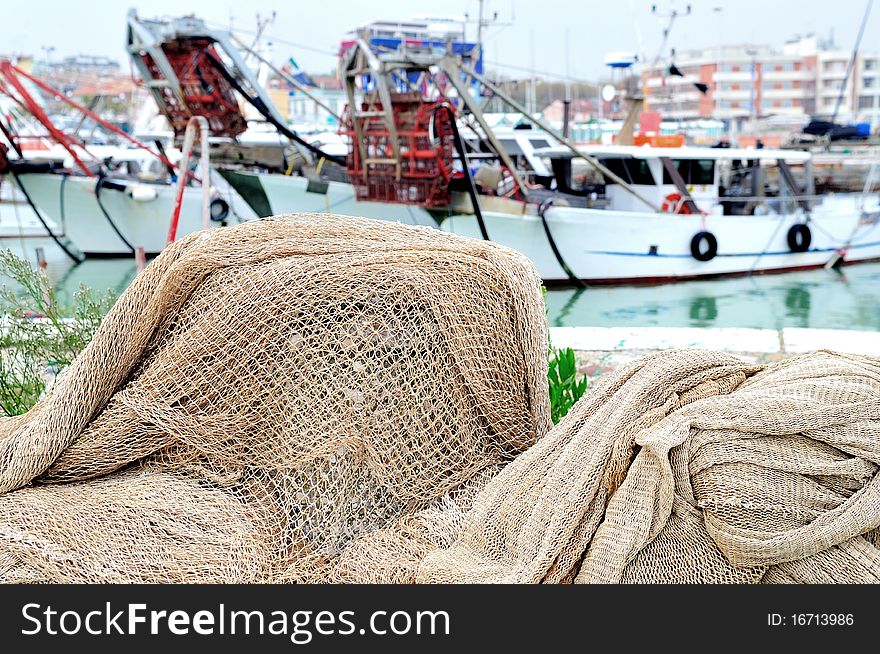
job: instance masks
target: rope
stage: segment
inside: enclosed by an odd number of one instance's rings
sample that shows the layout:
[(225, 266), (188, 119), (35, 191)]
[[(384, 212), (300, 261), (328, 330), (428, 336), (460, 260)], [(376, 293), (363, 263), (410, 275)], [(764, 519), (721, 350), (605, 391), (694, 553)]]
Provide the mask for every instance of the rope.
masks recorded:
[(749, 274), (752, 274), (757, 266), (761, 258), (767, 253), (778, 233), (783, 223), (788, 216), (787, 214), (781, 214), (774, 231), (761, 252), (757, 256), (749, 269)]
[(438, 111), (445, 110), (448, 114), (453, 133), (455, 146), (462, 164), (464, 174), (468, 181), (468, 192), (473, 206), (474, 212), (483, 240), (487, 241), (491, 241), (484, 221), (479, 203), (475, 185), (471, 176), (468, 164), (464, 143), (457, 126), (455, 112), (448, 104), (442, 104), (435, 109), (434, 113), (435, 117)]
[(587, 288), (587, 284), (575, 274), (567, 264), (561, 254), (552, 235), (547, 221), (545, 215), (546, 211), (553, 205), (553, 199), (547, 199), (539, 205), (538, 212), (542, 222), (545, 234), (551, 249), (558, 263), (571, 281), (581, 288)]
[(316, 156), (325, 158), (341, 166), (345, 166), (346, 162), (344, 158), (333, 156), (308, 142), (273, 117), (270, 111), (260, 97), (253, 97), (248, 94), (238, 81), (216, 57), (208, 51), (203, 50), (205, 57), (234, 89), (269, 122), (285, 136), (303, 147)]
[(60, 219), (62, 232), (66, 234), (66, 222), (64, 194), (66, 183), (70, 175), (67, 172), (63, 173), (59, 191), (59, 197)]
[(31, 208), (34, 212), (39, 221), (45, 229), (50, 237), (69, 258), (77, 264), (82, 263), (83, 259), (75, 255), (55, 234), (50, 228), (31, 198), (30, 195), (21, 183), (17, 173), (12, 169), (9, 171), (15, 180), (18, 187), (22, 192)]
[[(98, 206), (111, 227), (119, 238), (131, 252), (131, 254), (135, 254), (135, 249), (129, 241), (125, 237), (119, 229), (102, 203), (100, 196), (101, 189), (106, 183), (106, 179), (102, 171), (98, 178), (95, 189), (95, 195)], [(117, 188), (116, 190), (121, 190)]]

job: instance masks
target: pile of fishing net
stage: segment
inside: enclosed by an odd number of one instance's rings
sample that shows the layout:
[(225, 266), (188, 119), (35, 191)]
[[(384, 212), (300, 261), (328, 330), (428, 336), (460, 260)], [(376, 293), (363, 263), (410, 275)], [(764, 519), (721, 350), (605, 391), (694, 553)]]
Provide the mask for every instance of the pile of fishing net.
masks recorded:
[(578, 403), (562, 423), (550, 429), (547, 384), (547, 330), (538, 276), (529, 261), (505, 248), (432, 230), (366, 220), (299, 215), (195, 234), (166, 249), (119, 299), (88, 346), (29, 414), (0, 421), (0, 581), (121, 582), (690, 582), (880, 581), (880, 361), (822, 352), (771, 366), (755, 366), (724, 354), (672, 350), (619, 369)]

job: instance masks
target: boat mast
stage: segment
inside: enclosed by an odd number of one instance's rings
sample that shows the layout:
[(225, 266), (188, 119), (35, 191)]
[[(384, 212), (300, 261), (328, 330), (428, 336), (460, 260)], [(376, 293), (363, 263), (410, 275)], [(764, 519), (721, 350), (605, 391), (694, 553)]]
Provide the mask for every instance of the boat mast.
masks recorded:
[(482, 58), (483, 44), (482, 40), (483, 28), (483, 20), (484, 0), (479, 0), (478, 18), (477, 31), (477, 37), (476, 41), (478, 52), (478, 57)]
[(860, 45), (873, 4), (873, 0), (868, 0), (867, 4), (854, 47), (845, 76), (842, 82), (840, 91), (836, 101), (834, 112), (829, 122), (834, 123), (837, 117), (846, 89), (849, 79), (853, 71), (860, 47)]
[(468, 67), (459, 61), (450, 61), (448, 56), (443, 66), (452, 79), (451, 72), (457, 68), (478, 81), (526, 119), (551, 135), (570, 150), (574, 155), (583, 159), (595, 169), (619, 185), (640, 201), (653, 210), (659, 212), (660, 208), (656, 203), (649, 200), (629, 183), (613, 172), (598, 160), (582, 150), (570, 139), (558, 133), (542, 119), (534, 116), (524, 107), (483, 76)]

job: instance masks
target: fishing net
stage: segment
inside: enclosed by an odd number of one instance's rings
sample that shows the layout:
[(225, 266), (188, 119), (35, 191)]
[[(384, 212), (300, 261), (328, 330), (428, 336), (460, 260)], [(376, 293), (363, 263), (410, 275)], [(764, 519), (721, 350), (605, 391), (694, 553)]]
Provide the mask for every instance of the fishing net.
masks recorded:
[(423, 582), (586, 582), (635, 583), (880, 582), (880, 398), (880, 360), (819, 352), (769, 366), (753, 366), (726, 354), (691, 351), (669, 351), (637, 361), (612, 375), (602, 387), (577, 404), (555, 429), (506, 467), (474, 500), (459, 537), (449, 547), (427, 554), (414, 577)]
[(375, 221), (304, 215), (256, 222), (190, 236), (166, 249), (121, 296), (86, 349), (59, 378), (46, 397), (27, 414), (0, 423), (0, 579), (78, 582), (316, 581), (330, 579), (339, 556), (352, 543), (402, 516), (454, 506), (461, 512), (476, 481), (526, 448), (550, 428), (546, 373), (547, 334), (539, 278), (529, 261), (505, 248), (428, 229)]
[(546, 324), (537, 275), (529, 262), (508, 249), (431, 230), (357, 219), (297, 215), (196, 234), (165, 250), (118, 300), (90, 344), (30, 413), (0, 422), (0, 581), (132, 582), (878, 582), (880, 574), (880, 360), (821, 352), (766, 366), (749, 364), (727, 354), (693, 351), (662, 352), (621, 368), (588, 393), (555, 428), (549, 429)]

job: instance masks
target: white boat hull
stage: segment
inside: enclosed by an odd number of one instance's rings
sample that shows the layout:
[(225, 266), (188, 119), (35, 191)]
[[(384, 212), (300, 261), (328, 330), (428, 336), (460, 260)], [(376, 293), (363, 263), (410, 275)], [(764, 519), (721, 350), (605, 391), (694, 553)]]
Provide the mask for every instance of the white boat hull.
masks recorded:
[[(69, 175), (65, 182), (63, 175), (35, 173), (19, 176), (20, 181), (44, 216), (59, 226), (59, 231), (87, 256), (126, 256), (132, 253), (126, 242), (135, 248), (143, 247), (147, 255), (157, 255), (166, 244), (176, 188), (170, 185), (149, 185), (157, 193), (154, 199), (143, 201), (134, 199), (129, 193), (104, 187), (101, 191), (100, 200), (121, 235), (117, 234), (99, 206), (95, 193), (96, 179)], [(202, 229), (202, 191), (200, 187), (187, 187), (184, 192), (177, 234), (177, 239)], [(250, 209), (235, 205), (235, 210), (241, 215), (254, 216)], [(210, 221), (209, 227), (220, 227), (222, 223)], [(227, 222), (236, 220), (231, 212)], [(63, 214), (61, 205), (62, 189), (64, 206)]]
[[(549, 230), (564, 262), (576, 277), (589, 283), (647, 283), (728, 275), (784, 271), (823, 267), (840, 250), (845, 248), (844, 263), (880, 259), (880, 206), (875, 195), (861, 208), (862, 195), (830, 195), (814, 207), (808, 222), (813, 239), (807, 252), (791, 252), (786, 238), (790, 227), (805, 220), (801, 213), (739, 216), (659, 214), (552, 206), (545, 214)], [(356, 201), (352, 185), (330, 182), (327, 195), (307, 192), (307, 181), (302, 177), (249, 173), (257, 176), (274, 213), (305, 211), (369, 217), (405, 223), (434, 226), (444, 231), (481, 239), (476, 217), (471, 214), (445, 215), (440, 223), (422, 207)], [(519, 251), (533, 261), (545, 282), (571, 282), (552, 250), (541, 219), (533, 205), (522, 215), (483, 211), (483, 217), (491, 240)], [(696, 260), (691, 253), (691, 240), (700, 231), (710, 231), (718, 241), (718, 255), (706, 262)]]
[[(43, 238), (48, 237), (48, 230), (38, 219), (28, 204), (17, 201), (0, 202), (0, 239)], [(54, 234), (60, 235), (60, 228), (52, 221), (47, 220), (47, 226)]]
[(274, 215), (296, 212), (315, 212), (364, 217), (419, 225), (436, 227), (437, 223), (427, 211), (417, 206), (376, 202), (361, 202), (356, 199), (352, 185), (340, 182), (327, 182), (327, 193), (309, 192), (309, 181), (305, 177), (270, 174), (239, 173), (249, 175), (257, 175), (272, 209)]

